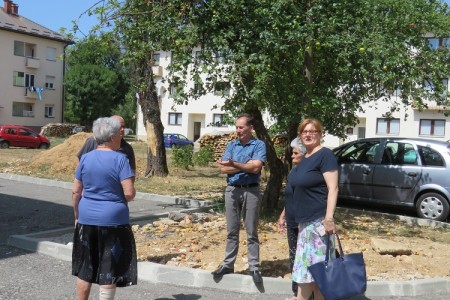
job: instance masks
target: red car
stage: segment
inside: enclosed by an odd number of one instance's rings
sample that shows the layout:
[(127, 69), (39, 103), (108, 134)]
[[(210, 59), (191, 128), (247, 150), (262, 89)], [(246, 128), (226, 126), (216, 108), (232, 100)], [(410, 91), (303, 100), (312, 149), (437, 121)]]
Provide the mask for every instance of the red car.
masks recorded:
[(0, 148), (19, 147), (26, 147), (33, 148), (48, 149), (50, 146), (50, 141), (45, 137), (41, 135), (26, 127), (18, 125), (12, 125), (7, 124), (3, 125), (0, 125)]

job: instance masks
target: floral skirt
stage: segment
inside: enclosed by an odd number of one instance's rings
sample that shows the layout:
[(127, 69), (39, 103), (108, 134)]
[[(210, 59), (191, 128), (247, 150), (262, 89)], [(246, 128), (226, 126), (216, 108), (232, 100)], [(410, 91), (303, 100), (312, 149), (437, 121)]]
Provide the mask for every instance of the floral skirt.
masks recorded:
[(77, 224), (74, 232), (72, 256), (72, 274), (87, 282), (94, 283), (101, 285), (107, 285), (116, 284), (117, 288), (137, 284), (137, 261), (136, 248), (134, 236), (130, 225), (110, 226), (98, 226)]
[[(322, 218), (310, 222), (299, 224), (299, 233), (298, 235), (296, 252), (294, 264), (292, 271), (292, 280), (298, 283), (310, 283), (314, 281), (308, 270), (308, 266), (325, 260), (326, 254), (326, 249), (327, 235), (321, 236), (317, 230), (317, 229), (322, 223)], [(334, 234), (330, 238), (330, 258), (335, 258), (334, 243)]]

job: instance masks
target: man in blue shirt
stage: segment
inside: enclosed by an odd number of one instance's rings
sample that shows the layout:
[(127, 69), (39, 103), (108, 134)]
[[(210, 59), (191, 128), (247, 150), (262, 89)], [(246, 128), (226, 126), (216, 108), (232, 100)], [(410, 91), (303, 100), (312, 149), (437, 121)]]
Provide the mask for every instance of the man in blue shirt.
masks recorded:
[(227, 225), (227, 238), (225, 258), (223, 262), (218, 269), (213, 272), (214, 277), (219, 277), (234, 272), (234, 264), (237, 258), (239, 243), (240, 217), (242, 213), (247, 235), (247, 239), (248, 259), (249, 269), (255, 283), (262, 283), (262, 276), (260, 270), (258, 229), (259, 210), (262, 196), (259, 187), (259, 182), (262, 168), (266, 160), (266, 148), (264, 142), (253, 137), (253, 117), (248, 114), (241, 114), (236, 121), (236, 131), (238, 139), (230, 142), (227, 147), (222, 159), (217, 161), (220, 167), (221, 172), (227, 175), (227, 186), (225, 190), (225, 205)]

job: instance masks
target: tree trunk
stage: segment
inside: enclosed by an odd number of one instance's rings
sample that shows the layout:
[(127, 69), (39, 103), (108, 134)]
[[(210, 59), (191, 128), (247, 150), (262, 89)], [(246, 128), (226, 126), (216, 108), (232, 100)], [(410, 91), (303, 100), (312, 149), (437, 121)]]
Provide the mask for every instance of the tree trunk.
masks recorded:
[(292, 161), (291, 157), (292, 153), (292, 149), (290, 145), (291, 141), (298, 136), (297, 130), (300, 119), (299, 122), (289, 124), (287, 131), (288, 144), (285, 150), (284, 160), (283, 162), (286, 170), (288, 171), (292, 169)]
[(141, 107), (143, 118), (143, 122), (146, 129), (148, 150), (147, 153), (147, 167), (145, 173), (145, 177), (153, 176), (164, 177), (168, 175), (168, 170), (166, 158), (166, 153), (164, 145), (164, 140), (163, 136), (164, 128), (161, 121), (160, 109), (154, 81), (153, 82), (152, 60), (150, 59), (143, 64), (141, 78), (147, 79), (147, 81), (143, 86), (142, 90), (138, 91), (138, 102)]
[(246, 112), (252, 115), (256, 121), (254, 126), (257, 137), (266, 143), (267, 162), (270, 172), (269, 179), (263, 196), (261, 209), (266, 212), (272, 212), (278, 208), (278, 202), (280, 195), (281, 186), (286, 174), (286, 170), (282, 161), (277, 157), (273, 143), (264, 124), (261, 112), (256, 108), (246, 109)]

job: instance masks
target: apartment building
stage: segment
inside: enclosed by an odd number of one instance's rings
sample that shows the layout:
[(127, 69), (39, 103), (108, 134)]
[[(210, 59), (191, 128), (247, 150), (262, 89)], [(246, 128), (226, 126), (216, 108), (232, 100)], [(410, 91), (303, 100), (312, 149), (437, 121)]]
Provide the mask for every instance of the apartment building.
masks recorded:
[[(396, 101), (401, 104), (397, 90), (389, 102), (380, 100), (363, 106), (364, 112), (358, 112), (359, 124), (354, 127), (347, 127), (346, 132), (346, 139), (331, 135), (324, 135), (324, 146), (332, 148), (340, 145), (346, 142), (362, 138), (386, 136), (420, 138), (429, 138), (439, 140), (450, 140), (450, 117), (445, 114), (450, 113), (449, 108), (438, 105), (434, 102), (428, 102), (428, 109), (421, 111), (414, 107), (407, 107), (399, 106), (399, 110), (392, 113), (392, 118), (386, 118), (385, 114)], [(220, 110), (225, 100), (219, 95), (223, 93), (233, 93), (232, 89), (226, 88), (203, 96), (197, 100), (192, 100), (186, 105), (175, 104), (171, 96), (175, 92), (175, 87), (168, 82), (161, 79), (168, 74), (166, 68), (170, 65), (171, 56), (170, 52), (157, 52), (155, 61), (154, 72), (161, 112), (161, 117), (166, 133), (180, 133), (195, 141), (204, 134), (234, 131), (234, 126), (226, 126), (221, 123), (224, 112)], [(146, 132), (142, 122), (142, 113), (138, 105), (137, 138), (146, 140)], [(432, 48), (443, 47), (450, 47), (450, 39), (441, 39), (429, 37), (429, 43)], [(270, 126), (273, 122), (266, 113), (264, 117), (266, 126)], [(448, 78), (441, 80), (449, 92)], [(195, 83), (191, 82), (184, 88), (191, 89)]]
[(0, 124), (21, 124), (39, 130), (43, 126), (49, 123), (63, 122), (63, 85), (64, 65), (63, 58), (65, 47), (72, 42), (62, 35), (36, 23), (19, 14), (19, 6), (10, 0), (4, 0), (4, 7), (0, 9)]
[[(176, 87), (167, 80), (163, 81), (162, 78), (168, 75), (167, 68), (170, 64), (172, 57), (170, 52), (162, 51), (154, 54), (154, 65), (153, 69), (161, 113), (161, 120), (163, 124), (165, 133), (175, 133), (182, 134), (194, 141), (206, 134), (235, 131), (235, 127), (223, 124), (222, 120), (225, 113), (220, 109), (224, 102), (222, 95), (232, 93), (232, 89), (227, 87), (205, 95), (196, 100), (191, 100), (187, 105), (174, 103), (172, 96), (176, 91)], [(138, 104), (137, 125), (137, 139), (146, 140), (146, 131), (142, 121), (142, 110)], [(188, 84), (185, 88), (190, 89), (194, 87), (194, 82)]]

